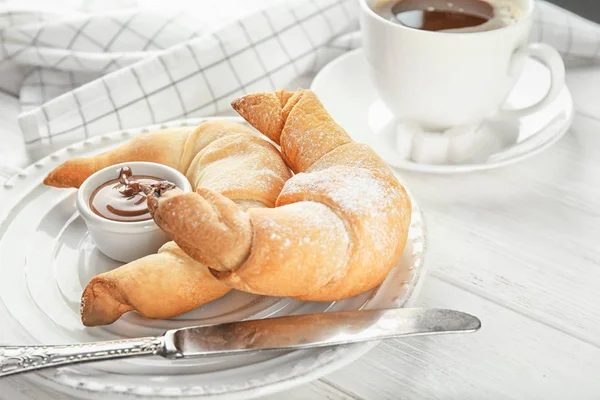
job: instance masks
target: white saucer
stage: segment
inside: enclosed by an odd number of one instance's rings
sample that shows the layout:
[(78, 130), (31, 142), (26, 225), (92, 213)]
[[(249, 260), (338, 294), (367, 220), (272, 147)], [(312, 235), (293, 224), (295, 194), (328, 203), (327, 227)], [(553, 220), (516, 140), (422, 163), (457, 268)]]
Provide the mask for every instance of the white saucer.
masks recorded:
[[(331, 62), (320, 71), (313, 81), (311, 88), (319, 97), (326, 108), (340, 125), (344, 127), (354, 140), (370, 145), (391, 166), (406, 170), (435, 173), (453, 173), (483, 170), (504, 166), (527, 158), (550, 146), (566, 133), (572, 122), (574, 110), (571, 94), (566, 86), (556, 100), (543, 110), (525, 117), (510, 121), (504, 121), (494, 129), (502, 130), (503, 139), (491, 153), (480, 161), (467, 164), (443, 165), (420, 164), (404, 159), (395, 152), (395, 133), (393, 116), (379, 99), (368, 75), (367, 64), (361, 48), (340, 56)], [(546, 66), (529, 58), (517, 83), (507, 102), (508, 107), (522, 107), (534, 103), (546, 93), (550, 83), (550, 76)]]

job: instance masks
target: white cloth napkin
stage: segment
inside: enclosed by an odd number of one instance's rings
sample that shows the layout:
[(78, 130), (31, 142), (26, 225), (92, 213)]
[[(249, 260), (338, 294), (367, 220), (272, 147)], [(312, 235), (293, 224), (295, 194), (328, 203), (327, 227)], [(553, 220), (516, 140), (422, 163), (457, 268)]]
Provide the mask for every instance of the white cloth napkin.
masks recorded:
[[(170, 1), (168, 9), (157, 7), (154, 1), (145, 2), (142, 10), (135, 1), (126, 2), (127, 8), (114, 11), (114, 3), (86, 1), (73, 10), (72, 1), (63, 0), (70, 12), (54, 4), (52, 10), (30, 7), (0, 2), (0, 89), (19, 93), (23, 113), (18, 118), (27, 147), (50, 149), (93, 135), (177, 119), (211, 115), (228, 112), (233, 98), (248, 92), (274, 90), (287, 86), (299, 76), (314, 73), (325, 63), (360, 44), (358, 29), (358, 2), (354, 0), (321, 0), (267, 1), (256, 0)], [(600, 26), (551, 4), (539, 1), (531, 40), (548, 43), (567, 55), (600, 59)]]

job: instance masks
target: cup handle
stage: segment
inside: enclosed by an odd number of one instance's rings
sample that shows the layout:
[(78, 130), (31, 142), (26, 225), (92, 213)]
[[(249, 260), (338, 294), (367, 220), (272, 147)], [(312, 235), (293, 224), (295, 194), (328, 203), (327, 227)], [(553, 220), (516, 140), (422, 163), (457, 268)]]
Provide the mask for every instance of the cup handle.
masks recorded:
[(511, 74), (520, 71), (527, 58), (531, 56), (544, 64), (549, 69), (551, 77), (551, 84), (549, 90), (543, 98), (533, 105), (519, 109), (501, 109), (494, 116), (495, 119), (516, 118), (524, 117), (544, 108), (558, 97), (564, 87), (565, 81), (565, 68), (563, 60), (557, 50), (547, 44), (539, 43), (531, 43), (520, 48), (514, 54), (511, 63)]

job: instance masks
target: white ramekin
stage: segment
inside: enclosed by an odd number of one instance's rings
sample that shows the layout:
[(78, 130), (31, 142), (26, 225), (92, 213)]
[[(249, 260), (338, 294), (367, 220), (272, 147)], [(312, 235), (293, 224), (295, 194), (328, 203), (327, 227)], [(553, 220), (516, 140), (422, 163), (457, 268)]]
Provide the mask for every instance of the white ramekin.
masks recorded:
[(95, 173), (85, 180), (78, 190), (76, 205), (86, 224), (92, 238), (100, 251), (112, 259), (126, 263), (156, 252), (160, 247), (169, 240), (168, 236), (158, 227), (152, 219), (144, 221), (132, 222), (124, 222), (108, 220), (97, 215), (89, 208), (89, 200), (95, 189), (107, 181), (118, 178), (120, 169), (125, 166), (130, 166), (134, 175), (145, 175), (152, 176), (169, 181), (185, 192), (191, 192), (192, 188), (185, 176), (173, 168), (160, 164), (148, 162), (126, 162), (105, 168)]

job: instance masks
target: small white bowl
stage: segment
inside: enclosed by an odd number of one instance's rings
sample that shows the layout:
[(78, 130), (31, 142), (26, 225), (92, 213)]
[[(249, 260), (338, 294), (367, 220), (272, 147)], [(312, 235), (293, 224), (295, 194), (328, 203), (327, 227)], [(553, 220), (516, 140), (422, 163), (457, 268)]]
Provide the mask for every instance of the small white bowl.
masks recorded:
[(77, 207), (86, 224), (92, 238), (101, 252), (113, 259), (126, 263), (156, 252), (169, 238), (156, 224), (152, 219), (144, 221), (130, 222), (112, 221), (97, 215), (89, 208), (89, 201), (94, 190), (106, 182), (117, 178), (122, 167), (127, 166), (131, 168), (134, 175), (144, 175), (153, 176), (171, 182), (184, 192), (191, 192), (192, 188), (185, 176), (173, 168), (160, 164), (148, 162), (125, 162), (105, 168), (88, 177), (80, 187), (77, 196)]

